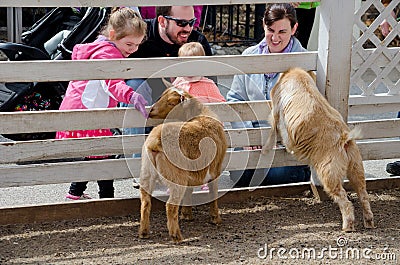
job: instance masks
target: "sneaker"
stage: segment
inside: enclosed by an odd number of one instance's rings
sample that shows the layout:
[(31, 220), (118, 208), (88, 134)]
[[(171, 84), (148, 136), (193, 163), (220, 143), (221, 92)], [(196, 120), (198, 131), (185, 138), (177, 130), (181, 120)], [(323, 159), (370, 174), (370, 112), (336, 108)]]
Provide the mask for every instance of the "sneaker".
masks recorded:
[(201, 186), (201, 190), (204, 191), (208, 191), (209, 189), (208, 185), (206, 184), (204, 184)]
[(396, 162), (388, 163), (386, 166), (386, 171), (391, 174), (395, 176), (400, 176), (400, 161), (394, 161)]
[(135, 189), (139, 189), (140, 188), (140, 184), (139, 180), (141, 179), (138, 178), (133, 178), (133, 186)]
[(93, 199), (87, 194), (83, 194), (82, 196), (78, 196), (74, 195), (68, 193), (66, 196), (66, 199), (69, 200), (80, 200)]

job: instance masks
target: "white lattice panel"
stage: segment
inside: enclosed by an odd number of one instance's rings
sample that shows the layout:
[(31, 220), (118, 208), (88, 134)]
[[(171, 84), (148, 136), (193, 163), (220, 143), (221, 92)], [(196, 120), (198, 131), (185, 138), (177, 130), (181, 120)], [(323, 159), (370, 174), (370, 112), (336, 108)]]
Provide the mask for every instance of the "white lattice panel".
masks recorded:
[[(393, 96), (398, 99), (400, 94), (400, 49), (398, 43), (400, 43), (400, 24), (392, 14), (394, 11), (396, 18), (400, 9), (399, 6), (400, 0), (393, 0), (385, 7), (380, 0), (367, 0), (362, 2), (361, 6), (355, 13), (355, 26), (359, 34), (355, 35), (353, 40), (352, 61), (351, 83), (353, 90), (358, 88), (362, 96), (370, 102), (375, 95), (385, 93), (388, 97)], [(386, 19), (392, 29), (389, 34), (385, 37), (380, 33), (380, 24)], [(371, 15), (371, 11), (377, 12)]]

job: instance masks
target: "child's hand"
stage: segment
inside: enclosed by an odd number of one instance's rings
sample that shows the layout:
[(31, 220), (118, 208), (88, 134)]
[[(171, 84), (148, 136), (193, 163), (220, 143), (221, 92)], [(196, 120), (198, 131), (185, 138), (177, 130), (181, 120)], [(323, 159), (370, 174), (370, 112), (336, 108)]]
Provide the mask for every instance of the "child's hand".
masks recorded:
[(148, 114), (145, 108), (147, 102), (141, 94), (134, 92), (131, 97), (130, 102), (130, 103), (134, 105), (135, 109), (136, 109), (141, 112), (142, 115), (146, 118), (148, 118)]

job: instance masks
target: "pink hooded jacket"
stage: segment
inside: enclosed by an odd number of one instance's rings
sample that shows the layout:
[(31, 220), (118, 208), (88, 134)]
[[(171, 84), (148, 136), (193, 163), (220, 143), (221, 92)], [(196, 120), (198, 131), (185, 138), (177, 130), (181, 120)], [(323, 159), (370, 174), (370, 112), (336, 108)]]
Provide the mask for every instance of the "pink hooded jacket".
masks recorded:
[[(119, 102), (129, 103), (131, 97), (134, 91), (130, 86), (126, 85), (125, 80), (117, 80), (82, 80), (80, 81), (74, 80), (69, 83), (64, 99), (60, 106), (60, 110), (77, 109), (111, 108), (116, 107)], [(113, 59), (124, 58), (120, 51), (111, 43), (107, 41), (101, 41), (92, 43), (75, 45), (72, 55), (72, 60), (97, 59)]]
[[(60, 106), (60, 110), (80, 109), (109, 108), (117, 107), (118, 102), (122, 102), (129, 103), (134, 90), (123, 81), (125, 80), (88, 80), (78, 81), (74, 80), (69, 83), (65, 96)], [(72, 55), (72, 60), (93, 59), (111, 59), (124, 58), (120, 51), (111, 43), (107, 41), (101, 41), (92, 43), (75, 45)], [(96, 129), (93, 130), (60, 131), (56, 133), (56, 139), (90, 137), (107, 136), (111, 136), (112, 132), (108, 129)], [(104, 158), (109, 156), (91, 156), (88, 158)]]

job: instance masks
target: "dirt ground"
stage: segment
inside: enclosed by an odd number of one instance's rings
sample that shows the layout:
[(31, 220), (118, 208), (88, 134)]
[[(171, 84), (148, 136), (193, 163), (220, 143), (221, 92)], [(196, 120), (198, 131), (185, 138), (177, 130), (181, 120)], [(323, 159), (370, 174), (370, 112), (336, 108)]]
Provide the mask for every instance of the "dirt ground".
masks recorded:
[(331, 201), (317, 202), (309, 193), (303, 196), (274, 198), (258, 198), (245, 202), (220, 206), (220, 210), (223, 221), (222, 225), (215, 226), (208, 223), (208, 206), (199, 206), (194, 208), (194, 222), (181, 222), (181, 229), (186, 241), (177, 245), (169, 241), (166, 223), (166, 217), (164, 211), (151, 213), (151, 239), (141, 240), (137, 236), (140, 214), (136, 213), (130, 216), (20, 225), (0, 226), (0, 264), (180, 264), (400, 264), (400, 227), (399, 223), (400, 203), (400, 189), (371, 193), (371, 204), (375, 217), (376, 229), (368, 230), (363, 228), (361, 220), (361, 209), (355, 194), (348, 194), (354, 204), (357, 222), (356, 226), (357, 232), (349, 233), (341, 233), (341, 217), (337, 206)]

